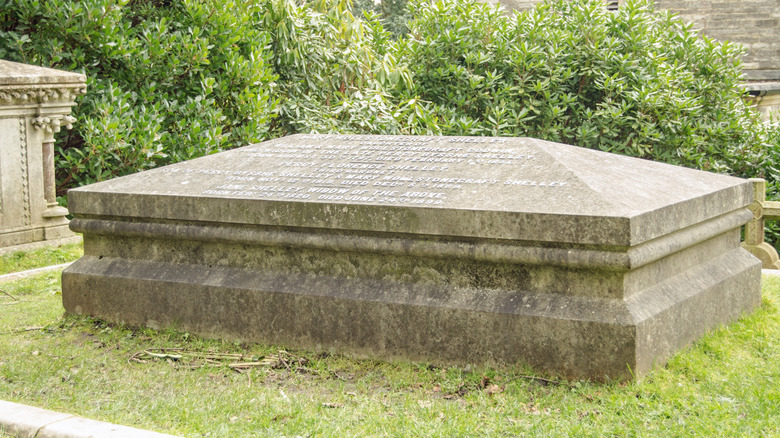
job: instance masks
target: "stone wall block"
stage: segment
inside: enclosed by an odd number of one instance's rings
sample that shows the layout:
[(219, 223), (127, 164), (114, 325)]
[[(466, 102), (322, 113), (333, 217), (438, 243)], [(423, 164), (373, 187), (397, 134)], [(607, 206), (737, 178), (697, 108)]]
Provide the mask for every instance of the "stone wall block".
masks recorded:
[(757, 27), (760, 28), (776, 28), (778, 25), (778, 19), (774, 18), (770, 18), (772, 19), (765, 19), (755, 20), (753, 24)]

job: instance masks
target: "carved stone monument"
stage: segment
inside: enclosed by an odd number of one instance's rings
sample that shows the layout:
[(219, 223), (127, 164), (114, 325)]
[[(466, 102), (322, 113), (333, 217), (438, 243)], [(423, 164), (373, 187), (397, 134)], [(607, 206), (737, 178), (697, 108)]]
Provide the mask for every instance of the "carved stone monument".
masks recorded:
[(73, 230), (84, 234), (85, 256), (63, 272), (63, 300), (66, 311), (151, 327), (173, 326), (201, 334), (386, 358), (401, 357), (445, 363), (509, 363), (519, 361), (571, 378), (628, 378), (643, 374), (707, 331), (754, 309), (760, 302), (760, 262), (740, 247), (740, 226), (750, 220), (751, 184), (745, 180), (532, 139), (504, 138), (295, 135), (72, 190), (69, 194)]
[(73, 235), (68, 228), (67, 210), (57, 204), (55, 190), (53, 136), (63, 126), (69, 127), (75, 120), (70, 114), (76, 97), (86, 92), (85, 75), (0, 60), (0, 247), (54, 239)]

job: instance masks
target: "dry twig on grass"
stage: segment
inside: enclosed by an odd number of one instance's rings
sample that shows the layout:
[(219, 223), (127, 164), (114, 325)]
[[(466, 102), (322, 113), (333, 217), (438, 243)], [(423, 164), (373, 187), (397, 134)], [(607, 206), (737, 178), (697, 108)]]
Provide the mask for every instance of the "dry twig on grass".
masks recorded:
[(237, 354), (188, 351), (176, 348), (159, 348), (155, 349), (148, 349), (137, 352), (130, 357), (127, 361), (145, 364), (152, 360), (164, 360), (174, 366), (193, 369), (208, 366), (226, 366), (236, 371), (242, 371), (256, 367), (266, 367), (274, 369), (287, 369), (288, 371), (301, 368), (309, 362), (307, 358), (295, 356), (283, 350), (275, 354), (261, 357), (241, 354)]
[(0, 288), (0, 293), (1, 293), (9, 297), (15, 301), (19, 301), (19, 300), (9, 293), (1, 289)]
[(528, 376), (525, 375), (521, 376), (516, 376), (511, 378), (507, 380), (507, 382), (518, 379), (523, 379), (527, 380), (544, 385), (544, 386), (549, 385), (560, 385), (572, 387), (568, 382), (562, 381), (553, 380), (535, 376)]

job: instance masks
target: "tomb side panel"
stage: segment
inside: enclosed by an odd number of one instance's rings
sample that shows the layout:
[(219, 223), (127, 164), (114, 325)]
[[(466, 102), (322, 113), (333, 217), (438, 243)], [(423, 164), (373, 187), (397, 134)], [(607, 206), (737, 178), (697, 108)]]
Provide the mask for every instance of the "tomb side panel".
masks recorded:
[(27, 171), (28, 166), (27, 153), (27, 142), (26, 121), (22, 118), (0, 118), (0, 160), (0, 227), (3, 231), (7, 231), (30, 225), (29, 186)]
[(759, 261), (740, 247), (673, 277), (628, 299), (627, 304), (637, 322), (637, 373), (642, 374), (656, 366), (664, 363), (675, 353), (710, 331), (732, 322), (756, 309), (761, 303), (761, 266)]
[(209, 336), (262, 342), (376, 358), (400, 358), (448, 363), (506, 364), (519, 362), (571, 378), (630, 378), (627, 371), (634, 366), (635, 330), (626, 320), (620, 300), (561, 300), (517, 294), (486, 300), (477, 290), (468, 301), (454, 302), (442, 298), (442, 287), (417, 283), (402, 284), (297, 275), (271, 277), (229, 268), (209, 268), (179, 265), (177, 269), (155, 269), (160, 264), (141, 262), (126, 263), (116, 259), (88, 257), (67, 269), (63, 276), (63, 302), (68, 312), (93, 315), (129, 324), (161, 328), (176, 324), (179, 328)]
[[(165, 239), (157, 237), (113, 236), (84, 234), (85, 254), (94, 257), (110, 257), (129, 261), (138, 260), (155, 263), (170, 263), (193, 266), (234, 268), (282, 276), (299, 274), (335, 278), (383, 281), (395, 284), (415, 284), (445, 285), (453, 294), (473, 289), (487, 291), (523, 291), (587, 297), (614, 298), (622, 297), (624, 293), (624, 271), (612, 269), (579, 268), (557, 264), (539, 263), (534, 264), (514, 263), (499, 259), (491, 261), (441, 255), (437, 257), (368, 252), (356, 250), (310, 248), (268, 244)], [(446, 242), (454, 246), (460, 242)]]

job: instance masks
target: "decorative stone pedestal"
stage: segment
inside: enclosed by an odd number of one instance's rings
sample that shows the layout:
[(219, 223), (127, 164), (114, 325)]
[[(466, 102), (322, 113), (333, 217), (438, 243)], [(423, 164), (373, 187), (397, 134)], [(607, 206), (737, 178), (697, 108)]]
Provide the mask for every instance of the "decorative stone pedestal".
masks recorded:
[(77, 74), (0, 60), (0, 247), (57, 239), (74, 235), (68, 228), (67, 209), (57, 205), (54, 169), (54, 134), (64, 126), (69, 128), (75, 119), (69, 115), (77, 97), (86, 92), (85, 75)]
[(502, 138), (345, 136), (296, 135), (71, 190), (69, 194), (73, 230), (84, 234), (85, 256), (63, 272), (63, 301), (66, 311), (151, 327), (173, 326), (200, 334), (385, 358), (402, 357), (444, 363), (524, 363), (571, 378), (624, 379), (640, 376), (711, 329), (732, 321), (760, 304), (761, 263), (740, 246), (740, 227), (751, 219), (752, 184), (740, 179), (532, 139)]

